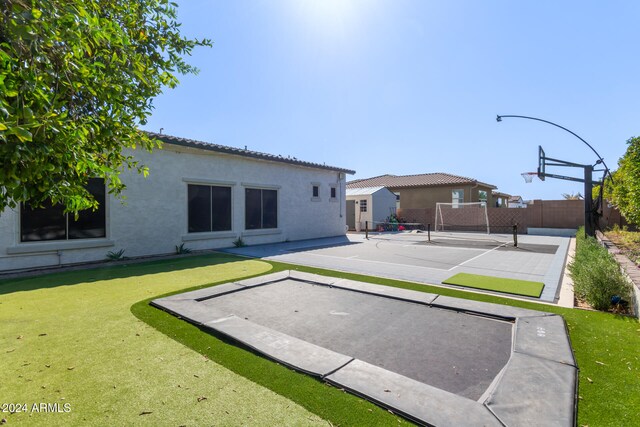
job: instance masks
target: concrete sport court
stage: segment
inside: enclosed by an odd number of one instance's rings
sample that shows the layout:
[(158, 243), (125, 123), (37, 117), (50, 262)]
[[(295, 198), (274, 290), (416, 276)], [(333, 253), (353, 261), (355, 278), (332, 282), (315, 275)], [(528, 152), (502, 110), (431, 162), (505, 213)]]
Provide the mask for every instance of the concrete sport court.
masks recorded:
[(488, 426), (547, 425), (574, 425), (578, 373), (563, 318), (546, 313), (431, 294), (293, 271), (286, 271), (154, 300), (152, 304), (200, 326), (206, 331), (223, 335), (272, 359), (370, 400), (420, 424), (441, 426), (484, 425)]
[(443, 281), (460, 272), (489, 276), (541, 282), (545, 285), (539, 300), (552, 303), (557, 301), (562, 274), (567, 255), (570, 239), (566, 237), (525, 235), (518, 236), (518, 246), (514, 247), (512, 235), (504, 234), (460, 233), (432, 232), (430, 241), (426, 233), (396, 232), (370, 233), (367, 240), (363, 234), (351, 234), (339, 237), (227, 249), (229, 253), (287, 263), (416, 282), (441, 285)]

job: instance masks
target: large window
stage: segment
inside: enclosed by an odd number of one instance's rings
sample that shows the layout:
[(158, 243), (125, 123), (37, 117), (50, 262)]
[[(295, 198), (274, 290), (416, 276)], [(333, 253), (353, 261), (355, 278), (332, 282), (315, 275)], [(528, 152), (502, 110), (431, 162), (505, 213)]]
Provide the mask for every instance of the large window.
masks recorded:
[(480, 190), (478, 193), (478, 196), (479, 202), (484, 203), (482, 204), (486, 205), (488, 197), (487, 191)]
[(89, 179), (87, 189), (97, 201), (99, 205), (97, 209), (80, 211), (77, 218), (72, 214), (65, 214), (63, 205), (53, 205), (49, 202), (40, 208), (33, 208), (27, 204), (21, 204), (20, 224), (21, 242), (80, 239), (95, 238), (102, 238), (106, 236), (105, 186), (102, 178)]
[(188, 184), (188, 232), (206, 232), (231, 230), (231, 187), (203, 185), (198, 185)]
[(245, 229), (249, 230), (256, 229), (264, 229), (277, 228), (277, 190), (257, 189), (246, 188), (245, 191)]
[(464, 190), (462, 189), (455, 189), (457, 190), (452, 190), (452, 203), (454, 208), (457, 208), (459, 203), (464, 203)]

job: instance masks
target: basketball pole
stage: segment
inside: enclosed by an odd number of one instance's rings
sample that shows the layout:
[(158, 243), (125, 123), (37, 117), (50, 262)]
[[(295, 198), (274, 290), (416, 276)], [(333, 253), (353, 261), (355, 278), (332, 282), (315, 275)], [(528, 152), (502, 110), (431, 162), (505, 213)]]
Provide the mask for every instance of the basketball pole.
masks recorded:
[(598, 157), (599, 161), (604, 167), (606, 171), (606, 175), (608, 174), (611, 179), (613, 179), (606, 164), (604, 160), (596, 150), (585, 140), (574, 132), (562, 126), (547, 120), (545, 120), (533, 117), (517, 115), (497, 115), (496, 120), (497, 122), (501, 122), (503, 118), (519, 118), (532, 120), (541, 122), (546, 123), (559, 128), (571, 134), (577, 138), (593, 151), (594, 154)]
[(595, 228), (596, 216), (593, 210), (593, 204), (592, 197), (593, 185), (592, 176), (593, 170), (593, 166), (589, 165), (584, 165), (584, 186), (585, 192), (584, 197), (585, 217), (585, 235), (595, 237)]
[[(584, 217), (585, 235), (594, 237), (597, 219), (594, 211), (592, 195), (593, 185), (593, 165), (581, 165), (555, 159), (548, 159), (559, 163), (553, 164), (551, 166), (559, 166), (580, 167), (584, 168), (584, 179), (579, 179), (544, 173), (544, 176), (561, 179), (584, 182), (584, 199), (585, 215)], [(574, 132), (553, 122), (533, 117), (517, 115), (497, 115), (496, 121), (501, 122), (503, 118), (516, 118), (527, 119), (546, 123), (561, 129), (573, 135), (581, 141), (595, 153), (598, 158), (596, 165), (602, 164), (604, 168), (604, 175), (600, 185), (604, 185), (606, 176), (613, 180), (609, 169), (600, 154), (585, 140)], [(600, 197), (599, 203), (604, 203)]]

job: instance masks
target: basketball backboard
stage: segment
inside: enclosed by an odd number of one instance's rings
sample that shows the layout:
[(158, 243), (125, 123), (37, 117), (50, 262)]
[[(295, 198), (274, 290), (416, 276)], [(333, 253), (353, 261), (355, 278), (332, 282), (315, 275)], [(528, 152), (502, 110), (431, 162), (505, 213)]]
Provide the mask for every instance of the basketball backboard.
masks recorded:
[(545, 163), (546, 159), (544, 150), (543, 150), (542, 146), (539, 146), (539, 160), (537, 172), (538, 172), (538, 178), (542, 180), (543, 182), (545, 179)]

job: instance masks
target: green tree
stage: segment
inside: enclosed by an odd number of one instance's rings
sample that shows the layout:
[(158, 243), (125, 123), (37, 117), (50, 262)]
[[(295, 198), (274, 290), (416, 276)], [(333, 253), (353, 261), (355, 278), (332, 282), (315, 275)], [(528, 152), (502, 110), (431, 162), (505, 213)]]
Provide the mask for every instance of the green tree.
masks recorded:
[(618, 207), (623, 216), (631, 223), (640, 225), (640, 137), (633, 137), (627, 141), (628, 147), (626, 152), (620, 159), (618, 163), (618, 168), (612, 175), (614, 180), (608, 179), (605, 185), (605, 197)]
[(184, 59), (196, 46), (211, 46), (211, 41), (188, 39), (180, 35), (175, 3), (165, 0), (0, 0), (0, 211), (24, 201), (39, 205), (49, 199), (73, 212), (97, 205), (84, 188), (90, 177), (103, 177), (108, 183), (110, 192), (120, 196), (125, 187), (118, 176), (126, 168), (134, 168), (145, 175), (148, 169), (136, 161), (125, 149), (136, 148), (151, 150), (159, 144), (137, 128), (146, 122), (153, 108), (152, 100), (166, 88), (174, 88), (178, 83), (177, 74), (198, 73)]

